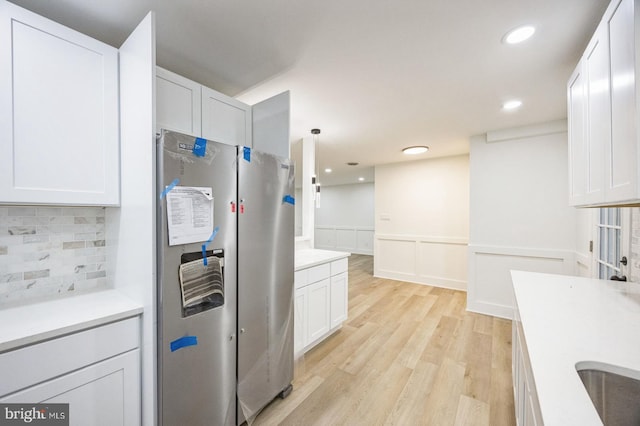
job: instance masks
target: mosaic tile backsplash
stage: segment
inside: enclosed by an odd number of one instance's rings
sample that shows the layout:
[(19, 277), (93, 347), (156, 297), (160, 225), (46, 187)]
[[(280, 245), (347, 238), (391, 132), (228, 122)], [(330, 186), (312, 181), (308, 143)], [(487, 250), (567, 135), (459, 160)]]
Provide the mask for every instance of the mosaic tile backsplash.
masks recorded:
[(105, 207), (24, 207), (0, 206), (0, 307), (29, 301), (35, 299), (68, 295), (92, 289), (107, 287), (105, 233)]

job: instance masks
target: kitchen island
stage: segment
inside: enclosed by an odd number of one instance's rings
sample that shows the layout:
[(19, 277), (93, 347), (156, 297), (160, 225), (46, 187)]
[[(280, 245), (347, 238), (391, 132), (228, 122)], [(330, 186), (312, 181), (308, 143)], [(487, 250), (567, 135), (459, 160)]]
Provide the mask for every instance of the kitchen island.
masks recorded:
[(640, 379), (640, 340), (637, 335), (640, 322), (640, 285), (636, 283), (609, 281), (568, 276), (516, 271), (511, 271), (516, 303), (513, 346), (514, 386), (516, 414), (520, 424), (549, 425), (602, 425), (601, 420), (576, 370), (593, 368)]
[(294, 349), (296, 356), (312, 348), (341, 327), (342, 323), (347, 320), (348, 308), (348, 257), (351, 253), (325, 250), (305, 249), (295, 251), (295, 270)]

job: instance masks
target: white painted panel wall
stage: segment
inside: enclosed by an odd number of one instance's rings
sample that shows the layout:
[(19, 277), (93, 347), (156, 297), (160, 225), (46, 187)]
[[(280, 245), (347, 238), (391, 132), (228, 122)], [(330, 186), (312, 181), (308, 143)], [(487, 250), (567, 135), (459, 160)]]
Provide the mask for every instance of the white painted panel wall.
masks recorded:
[(497, 132), (471, 138), (470, 150), (470, 220), (468, 310), (510, 318), (513, 307), (511, 281), (508, 275), (508, 270), (522, 268), (532, 271), (572, 274), (576, 272), (577, 218), (575, 208), (569, 207), (568, 182), (568, 156), (566, 120)]
[(322, 197), (321, 208), (315, 209), (315, 248), (333, 250), (345, 251), (353, 253), (373, 255), (374, 217), (374, 200), (375, 194), (374, 183), (363, 183), (359, 184), (342, 185), (322, 187)]
[(156, 413), (156, 312), (155, 308), (156, 264), (156, 226), (155, 221), (157, 192), (155, 182), (155, 16), (151, 11), (120, 48), (120, 80), (121, 190), (121, 208), (106, 208), (106, 226), (109, 263), (114, 270), (106, 272), (110, 285), (144, 306), (141, 329), (142, 415), (142, 424), (146, 426), (157, 424)]
[(467, 274), (467, 250), (469, 215), (469, 157), (465, 155), (375, 167), (375, 205), (374, 276), (458, 289), (466, 290)]

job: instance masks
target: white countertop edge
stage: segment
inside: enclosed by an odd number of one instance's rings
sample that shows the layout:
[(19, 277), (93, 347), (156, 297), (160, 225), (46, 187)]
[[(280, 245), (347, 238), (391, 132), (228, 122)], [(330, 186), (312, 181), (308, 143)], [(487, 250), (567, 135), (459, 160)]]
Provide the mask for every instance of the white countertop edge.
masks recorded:
[(64, 335), (139, 315), (143, 312), (143, 307), (115, 290), (109, 289), (80, 295), (14, 307), (0, 309), (0, 353)]
[(640, 347), (637, 343), (637, 331), (635, 325), (640, 322), (640, 306), (637, 302), (640, 286), (636, 283), (625, 283), (570, 276), (517, 271), (511, 271), (513, 285), (528, 351), (544, 424), (581, 425), (602, 425), (601, 421), (577, 373), (577, 368), (593, 367), (629, 375), (640, 374)]
[(319, 249), (301, 249), (295, 251), (295, 259), (294, 263), (295, 265), (294, 270), (296, 271), (300, 270), (348, 257), (352, 254), (348, 252), (335, 251)]

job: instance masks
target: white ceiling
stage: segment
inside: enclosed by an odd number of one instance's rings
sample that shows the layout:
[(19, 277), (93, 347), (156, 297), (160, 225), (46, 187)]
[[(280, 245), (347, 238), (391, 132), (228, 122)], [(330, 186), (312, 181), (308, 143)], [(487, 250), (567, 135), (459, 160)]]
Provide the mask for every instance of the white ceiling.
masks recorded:
[[(566, 118), (565, 84), (609, 0), (323, 0), (11, 0), (17, 4), (118, 47), (150, 9), (156, 12), (157, 64), (250, 104), (289, 89), (291, 93), (291, 141), (310, 136), (310, 128), (320, 128), (320, 168), (333, 167), (332, 176), (323, 176), (323, 184), (354, 182), (360, 174), (372, 181), (374, 165), (468, 153), (470, 136), (498, 129)], [(532, 39), (518, 46), (500, 43), (505, 32), (522, 24), (534, 24), (538, 30)], [(430, 145), (430, 153), (410, 158), (400, 153), (402, 147), (419, 144)], [(517, 112), (503, 113), (500, 108), (503, 101), (516, 97), (525, 103)], [(347, 161), (357, 161), (360, 165), (347, 171)]]

